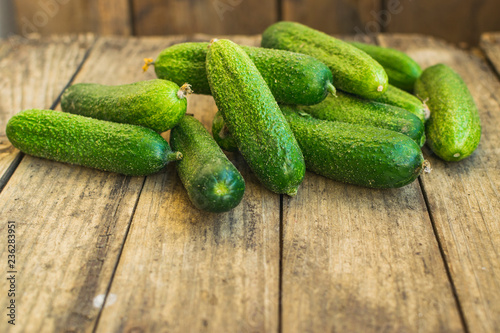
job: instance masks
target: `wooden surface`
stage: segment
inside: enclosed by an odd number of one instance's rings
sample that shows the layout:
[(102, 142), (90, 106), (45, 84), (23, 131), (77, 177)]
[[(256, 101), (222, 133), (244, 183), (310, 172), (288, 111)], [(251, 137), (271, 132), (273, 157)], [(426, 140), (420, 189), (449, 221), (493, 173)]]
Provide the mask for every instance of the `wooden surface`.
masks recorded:
[[(479, 148), (469, 159), (456, 163), (443, 163), (424, 148), (424, 153), (433, 165), (433, 172), (402, 189), (374, 190), (338, 183), (308, 172), (296, 198), (274, 195), (258, 183), (239, 154), (228, 155), (245, 177), (247, 188), (242, 204), (227, 214), (208, 214), (194, 209), (171, 165), (152, 177), (127, 177), (20, 155), (5, 140), (0, 142), (0, 158), (5, 186), (0, 194), (1, 257), (6, 261), (6, 222), (16, 220), (17, 318), (15, 329), (1, 319), (0, 331), (85, 332), (227, 332), (495, 332), (500, 330), (500, 279), (499, 175), (500, 82), (491, 64), (498, 64), (493, 51), (500, 48), (500, 41), (487, 35), (483, 39), (484, 52), (467, 53), (436, 39), (421, 36), (381, 35), (374, 42), (406, 51), (424, 67), (442, 61), (460, 72), (472, 92), (481, 114), (483, 133)], [(193, 40), (209, 40), (211, 36), (201, 35), (139, 38), (98, 37), (84, 36), (28, 40), (18, 47), (19, 57), (14, 57), (8, 40), (0, 43), (0, 81), (9, 88), (0, 91), (0, 127), (3, 131), (7, 119), (23, 108), (52, 106), (72, 76), (73, 82), (126, 83), (155, 77), (153, 72), (141, 73), (142, 58), (154, 56), (170, 44)], [(187, 110), (209, 127), (216, 108), (211, 96), (190, 95)], [(257, 46), (260, 37), (233, 36), (234, 42)], [(6, 278), (1, 280), (0, 290), (8, 290)]]
[(461, 42), (470, 45), (477, 45), (481, 32), (500, 30), (500, 21), (497, 16), (500, 11), (500, 2), (496, 0), (420, 0), (416, 1), (404, 0), (273, 0), (269, 1), (247, 0), (48, 0), (13, 0), (17, 11), (16, 18), (19, 34), (24, 35), (29, 31), (44, 34), (86, 32), (108, 35), (131, 35), (188, 34), (199, 33), (222, 34), (261, 34), (268, 25), (280, 20), (292, 20), (306, 24), (331, 34), (371, 34), (379, 32), (389, 32), (420, 33), (434, 35), (456, 43)]

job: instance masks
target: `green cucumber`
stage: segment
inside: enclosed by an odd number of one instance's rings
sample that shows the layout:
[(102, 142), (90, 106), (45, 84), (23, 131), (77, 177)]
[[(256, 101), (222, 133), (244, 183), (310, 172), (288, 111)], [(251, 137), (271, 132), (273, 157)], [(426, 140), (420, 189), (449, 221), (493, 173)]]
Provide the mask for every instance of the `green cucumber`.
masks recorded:
[(159, 134), (148, 128), (133, 125), (116, 123), (50, 110), (31, 109), (19, 113), (9, 120), (6, 131), (12, 145), (27, 154), (52, 160), (73, 164), (134, 176), (143, 176), (155, 173), (163, 169), (169, 161), (182, 159), (182, 154), (178, 152), (172, 152), (169, 145)]
[(212, 43), (207, 54), (206, 66), (209, 82), (216, 104), (236, 142), (241, 153), (251, 169), (264, 186), (274, 192), (287, 194), (292, 196), (296, 194), (305, 174), (305, 166), (302, 153), (292, 132), (272, 94), (258, 70), (249, 57), (239, 46), (228, 40), (217, 40)]
[(364, 97), (369, 99), (376, 98), (384, 93), (387, 88), (388, 78), (382, 66), (364, 52), (346, 42), (340, 40), (298, 23), (290, 22), (278, 22), (267, 28), (263, 34), (261, 45), (266, 48), (279, 49), (291, 51), (306, 54), (314, 57), (326, 64), (332, 72), (333, 76), (333, 85), (338, 89)]
[(402, 134), (384, 129), (335, 121), (319, 120), (299, 110), (295, 107), (282, 106), (281, 109), (290, 125), (303, 152), (307, 170), (335, 180), (367, 187), (378, 188), (391, 188), (404, 186), (414, 181), (423, 169), (430, 173), (430, 162), (424, 161), (421, 151), (414, 141)]
[(212, 135), (219, 147), (226, 151), (233, 152), (238, 150), (236, 143), (234, 139), (230, 134), (229, 131), (225, 125), (224, 120), (221, 113), (217, 112), (213, 120), (212, 127)]
[(404, 109), (412, 113), (418, 117), (423, 123), (428, 119), (430, 115), (430, 111), (428, 107), (425, 102), (421, 101), (420, 99), (413, 95), (392, 85), (389, 85), (386, 93), (378, 98), (374, 99), (374, 101), (399, 107)]
[(202, 124), (192, 116), (185, 115), (178, 124), (171, 132), (170, 141), (173, 148), (183, 154), (183, 159), (177, 163), (177, 171), (192, 203), (199, 209), (214, 212), (225, 212), (231, 210), (241, 202), (245, 189), (245, 183), (242, 176), (221, 150)]
[(472, 154), (479, 144), (481, 135), (481, 127), (479, 113), (473, 98), (470, 93), (466, 84), (456, 72), (444, 64), (439, 64), (425, 69), (415, 85), (415, 93), (425, 100), (431, 111), (430, 117), (426, 124), (427, 144), (433, 152), (445, 161), (458, 161)]
[(285, 115), (304, 154), (307, 169), (318, 174), (337, 181), (373, 188), (396, 188), (410, 184), (420, 175), (423, 169), (430, 172), (430, 164), (424, 160), (420, 147), (412, 140), (406, 136), (399, 133), (375, 127), (328, 121), (316, 119), (307, 114), (299, 112), (289, 107), (283, 107), (282, 110)]
[(330, 96), (320, 103), (312, 106), (298, 106), (299, 110), (311, 114), (313, 117), (324, 120), (337, 121), (354, 124), (371, 126), (396, 131), (408, 136), (421, 146), (425, 143), (425, 139), (424, 134), (425, 130), (424, 125), (418, 117), (406, 110), (395, 106), (362, 99), (339, 91), (336, 97)]
[(413, 59), (403, 52), (392, 48), (387, 48), (369, 44), (355, 42), (351, 42), (352, 45), (362, 50), (368, 54), (384, 67), (389, 79), (389, 83), (399, 88), (409, 92), (413, 92), (415, 82), (422, 73), (421, 67)]
[(61, 98), (61, 106), (64, 112), (72, 113), (103, 120), (138, 125), (152, 129), (159, 133), (166, 131), (174, 127), (186, 112), (187, 104), (186, 96), (190, 93), (189, 85), (185, 85), (181, 88), (176, 84), (166, 80), (155, 79), (125, 85), (111, 86), (96, 84), (82, 83), (73, 85), (67, 88)]
[[(284, 104), (307, 105), (319, 103), (330, 93), (335, 93), (335, 89), (332, 84), (332, 74), (328, 67), (320, 61), (312, 57), (301, 54), (279, 50), (273, 50), (255, 47), (239, 46), (246, 52), (257, 68), (266, 82), (277, 101)], [(170, 80), (179, 84), (186, 82), (190, 83), (194, 92), (200, 94), (211, 94), (205, 67), (205, 61), (209, 43), (184, 43), (174, 45), (162, 51), (153, 63), (158, 78)]]

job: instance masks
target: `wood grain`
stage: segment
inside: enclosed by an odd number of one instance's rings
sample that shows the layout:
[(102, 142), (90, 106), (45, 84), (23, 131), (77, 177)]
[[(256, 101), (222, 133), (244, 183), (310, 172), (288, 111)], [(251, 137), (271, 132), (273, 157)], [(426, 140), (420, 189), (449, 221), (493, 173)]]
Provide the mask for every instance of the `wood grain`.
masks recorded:
[(253, 34), (262, 33), (265, 28), (276, 21), (278, 9), (276, 1), (219, 0), (204, 1), (200, 0), (185, 1), (169, 0), (133, 0), (134, 23), (135, 32), (140, 35), (191, 34), (196, 33), (219, 34)]
[[(278, 327), (279, 281), (279, 204), (280, 196), (267, 191), (251, 173), (240, 155), (230, 155), (231, 159), (242, 173), (246, 183), (246, 191), (242, 203), (230, 212), (222, 214), (211, 214), (197, 210), (190, 202), (184, 189), (172, 167), (163, 173), (147, 178), (109, 294), (117, 301), (111, 302), (104, 309), (98, 325), (97, 332), (122, 331), (155, 332), (159, 331), (180, 332), (276, 332)], [(189, 97), (188, 110), (209, 129), (216, 107), (212, 97), (193, 95)], [(234, 42), (257, 46), (259, 39), (233, 37)]]
[[(314, 28), (330, 34), (343, 34), (366, 33), (366, 24), (374, 19), (371, 12), (378, 12), (382, 7), (382, 1), (378, 0), (346, 0), (338, 0), (334, 1), (328, 0), (282, 0), (282, 6), (283, 20), (300, 22)], [(373, 29), (370, 25), (368, 29)]]
[(37, 33), (45, 35), (52, 34), (92, 32), (104, 35), (116, 34), (123, 35), (130, 35), (132, 31), (131, 16), (131, 12), (128, 0), (14, 0), (17, 16), (18, 33), (25, 36), (31, 33)]
[(388, 32), (428, 34), (444, 38), (451, 42), (458, 43), (462, 42), (465, 45), (478, 45), (481, 32), (500, 30), (500, 22), (497, 15), (500, 11), (500, 2), (493, 0), (451, 0), (441, 1), (427, 0), (411, 1), (387, 0), (390, 2), (399, 3), (398, 9), (399, 13), (391, 15), (391, 18), (386, 30)]
[(498, 75), (500, 75), (500, 33), (486, 33), (481, 36), (481, 48), (486, 54), (489, 59), (493, 65)]
[[(0, 227), (0, 233), (6, 234), (6, 221), (11, 220), (17, 222), (17, 268), (19, 275), (16, 297), (18, 304), (22, 304), (16, 330), (30, 332), (93, 331), (101, 306), (97, 300), (106, 293), (122, 247), (144, 181), (144, 177), (127, 177), (111, 173), (25, 156), (0, 195), (0, 210), (3, 222)], [(152, 72), (143, 74), (141, 68), (144, 55), (156, 54), (165, 45), (178, 39), (152, 39), (144, 43), (136, 39), (116, 38), (100, 38), (74, 82), (98, 82), (106, 84), (118, 84), (136, 81), (155, 76)], [(8, 331), (7, 322), (3, 319), (0, 323), (0, 332)], [(39, 75), (34, 68), (29, 77), (34, 81)], [(1, 246), (0, 255), (5, 259), (7, 247)], [(6, 279), (1, 279), (0, 288), (7, 290)]]
[(500, 137), (498, 129), (500, 125), (500, 102), (498, 96), (500, 89), (500, 84), (484, 59), (458, 49), (436, 39), (418, 36), (380, 36), (380, 43), (385, 46), (395, 47), (406, 52), (424, 67), (443, 62), (450, 66), (460, 74), (468, 86), (477, 104), (480, 114), (482, 126), (482, 136), (478, 149), (469, 157), (459, 162), (453, 163), (444, 162), (429, 153), (429, 158), (433, 166), (433, 172), (422, 179), (424, 193), (427, 198), (433, 223), (437, 232), (468, 328), (470, 332), (494, 332), (500, 330), (500, 227), (497, 220), (500, 215), (499, 187), (500, 183), (499, 163), (500, 159)]
[(12, 163), (20, 158), (19, 151), (12, 146), (5, 136), (5, 130), (8, 120), (19, 111), (30, 108), (50, 108), (56, 101), (60, 93), (70, 81), (73, 75), (77, 70), (95, 39), (92, 35), (74, 35), (61, 37), (56, 36), (40, 38), (36, 37), (29, 38), (15, 37), (0, 42), (0, 190), (8, 180), (10, 174), (5, 173), (12, 167)]

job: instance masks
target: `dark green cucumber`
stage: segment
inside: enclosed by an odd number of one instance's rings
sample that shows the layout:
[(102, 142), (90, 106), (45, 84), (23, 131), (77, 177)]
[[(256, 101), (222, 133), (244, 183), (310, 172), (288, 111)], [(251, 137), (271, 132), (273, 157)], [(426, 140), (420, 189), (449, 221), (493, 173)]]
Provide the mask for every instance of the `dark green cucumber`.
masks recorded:
[(466, 84), (456, 72), (444, 64), (439, 64), (425, 69), (415, 85), (415, 93), (425, 100), (431, 111), (430, 117), (426, 124), (426, 132), (428, 145), (434, 153), (444, 160), (449, 161), (458, 161), (472, 154), (479, 144), (481, 135), (481, 127), (479, 113), (473, 98), (470, 93)]
[(214, 212), (226, 212), (237, 206), (242, 199), (245, 189), (245, 183), (242, 176), (221, 150), (213, 139), (200, 122), (191, 116), (185, 115), (178, 124), (171, 132), (170, 141), (173, 149), (180, 151), (183, 155), (183, 159), (177, 163), (177, 171), (192, 203), (199, 209)]
[(209, 82), (215, 102), (236, 142), (241, 153), (259, 180), (269, 189), (275, 192), (295, 195), (305, 173), (305, 166), (302, 154), (294, 136), (271, 92), (258, 70), (249, 57), (239, 46), (228, 40), (218, 40), (211, 43), (207, 56), (206, 68)]
[(413, 95), (390, 84), (385, 94), (374, 100), (378, 102), (395, 106), (402, 108), (412, 113), (418, 117), (423, 123), (429, 118), (430, 112), (428, 107), (425, 102), (421, 101), (420, 99)]
[[(284, 104), (309, 105), (321, 102), (329, 92), (334, 93), (335, 89), (332, 84), (332, 74), (328, 67), (320, 61), (312, 57), (301, 54), (279, 50), (273, 50), (255, 47), (239, 46), (246, 52), (257, 68), (266, 82), (277, 101)], [(200, 94), (211, 94), (205, 68), (205, 61), (209, 43), (184, 43), (174, 45), (162, 51), (153, 63), (157, 77), (175, 82), (179, 84), (186, 82), (190, 83), (194, 92)]]
[(389, 79), (389, 83), (399, 88), (409, 92), (413, 92), (415, 82), (422, 73), (422, 68), (413, 59), (403, 52), (395, 49), (362, 43), (355, 42), (351, 42), (352, 45), (362, 50), (368, 54), (384, 67)]
[(407, 185), (414, 181), (420, 174), (425, 167), (429, 168), (429, 164), (425, 161), (418, 145), (408, 137), (399, 133), (375, 127), (328, 121), (316, 119), (307, 114), (299, 112), (289, 107), (281, 107), (303, 152), (307, 169), (330, 179), (371, 188), (395, 188)]
[(298, 23), (290, 22), (278, 22), (267, 28), (263, 34), (261, 45), (266, 48), (281, 49), (306, 54), (314, 57), (326, 64), (333, 73), (333, 85), (338, 89), (361, 96), (365, 98), (376, 98), (384, 93), (387, 88), (388, 78), (382, 66), (364, 52), (345, 42)]
[(170, 161), (181, 159), (183, 154), (176, 152), (172, 152), (167, 142), (159, 134), (148, 128), (133, 125), (116, 123), (50, 110), (31, 109), (21, 112), (10, 119), (7, 125), (7, 135), (12, 145), (27, 154), (62, 162), (69, 163), (132, 176), (143, 176), (158, 172)]
[(228, 129), (225, 125), (224, 120), (221, 113), (217, 112), (213, 120), (212, 127), (212, 135), (216, 142), (223, 150), (227, 151), (234, 152), (238, 150), (236, 143), (234, 139), (230, 134)]
[(103, 120), (144, 126), (160, 133), (170, 129), (179, 121), (186, 112), (187, 104), (186, 96), (191, 92), (188, 84), (181, 88), (176, 84), (166, 80), (155, 79), (125, 85), (111, 86), (83, 83), (73, 85), (67, 88), (62, 96), (61, 105), (63, 111)]
[(425, 143), (424, 131), (425, 133), (424, 125), (418, 117), (406, 110), (395, 106), (362, 99), (339, 91), (336, 96), (327, 97), (324, 101), (316, 105), (308, 106), (298, 106), (299, 110), (311, 114), (313, 117), (324, 120), (337, 121), (354, 124), (371, 126), (390, 130), (398, 132), (408, 136), (421, 146)]

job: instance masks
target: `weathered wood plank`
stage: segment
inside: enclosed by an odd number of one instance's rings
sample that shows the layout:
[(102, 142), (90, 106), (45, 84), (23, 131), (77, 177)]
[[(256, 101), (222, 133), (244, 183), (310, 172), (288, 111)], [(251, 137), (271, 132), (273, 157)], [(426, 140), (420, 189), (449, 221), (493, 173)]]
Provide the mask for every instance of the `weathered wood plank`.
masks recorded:
[(344, 1), (342, 0), (282, 0), (282, 10), (283, 20), (299, 22), (324, 32), (332, 34), (353, 34), (355, 33), (366, 34), (367, 25), (370, 33), (373, 29), (369, 23), (374, 20), (372, 13), (380, 11), (382, 7), (382, 1), (378, 0)]
[(30, 108), (50, 108), (55, 102), (58, 96), (71, 79), (94, 41), (94, 37), (90, 35), (72, 36), (55, 36), (43, 38), (34, 37), (30, 38), (14, 37), (0, 41), (0, 189), (8, 179), (8, 175), (4, 175), (12, 163), (20, 158), (19, 153), (10, 143), (5, 136), (6, 125), (11, 116), (22, 110)]
[[(282, 290), (283, 332), (338, 332), (463, 332), (459, 315), (418, 182), (401, 189), (385, 190), (374, 190), (338, 183), (308, 172), (297, 198), (284, 199), (283, 238), (283, 285)], [(363, 40), (369, 42), (369, 37)]]
[(464, 43), (467, 45), (477, 45), (482, 31), (496, 31), (500, 30), (500, 22), (497, 15), (500, 11), (500, 2), (496, 0), (488, 0), (478, 1), (474, 0), (449, 1), (420, 0), (418, 1), (411, 1), (389, 0), (387, 4), (394, 3), (395, 12), (388, 12), (390, 16), (381, 16), (381, 21), (388, 21), (386, 32), (399, 33), (416, 33), (434, 35), (455, 43)]
[(441, 244), (466, 322), (470, 332), (494, 332), (500, 330), (500, 227), (497, 220), (500, 215), (499, 184), (500, 138), (498, 129), (500, 125), (500, 84), (484, 59), (458, 49), (436, 39), (418, 36), (380, 36), (380, 43), (385, 46), (395, 47), (406, 52), (425, 68), (436, 63), (444, 63), (450, 66), (462, 76), (469, 88), (479, 109), (482, 126), (482, 136), (480, 144), (476, 152), (466, 159), (455, 163), (447, 163), (430, 154), (429, 158), (433, 166), (433, 172), (422, 179), (423, 189), (428, 201), (430, 213)]
[[(222, 214), (208, 214), (195, 209), (190, 202), (180, 181), (174, 173), (173, 166), (163, 173), (147, 178), (110, 291), (111, 302), (103, 309), (97, 332), (118, 331), (133, 331), (154, 332), (163, 330), (171, 332), (276, 332), (278, 327), (279, 281), (279, 204), (280, 196), (267, 191), (258, 182), (239, 155), (230, 155), (231, 159), (242, 173), (246, 182), (246, 192), (242, 203), (230, 212)], [(188, 112), (193, 114), (209, 128), (216, 108), (212, 97), (192, 95), (189, 99)], [(257, 45), (260, 39), (231, 37), (234, 42)]]
[(14, 0), (17, 17), (18, 32), (24, 36), (30, 33), (39, 33), (45, 35), (55, 34), (93, 32), (103, 35), (131, 35), (132, 30), (130, 5), (128, 0), (67, 0), (61, 1), (47, 0), (43, 1), (25, 0)]
[(481, 41), (480, 45), (495, 68), (498, 74), (500, 75), (500, 33), (486, 33), (481, 36)]
[[(17, 222), (17, 270), (19, 274), (16, 297), (16, 301), (21, 307), (15, 329), (28, 332), (92, 331), (101, 306), (99, 300), (106, 292), (124, 242), (127, 230), (144, 181), (144, 177), (127, 177), (111, 173), (25, 156), (0, 195), (0, 213), (4, 222), (0, 226), (0, 233), (6, 234), (6, 220)], [(144, 55), (156, 54), (161, 48), (179, 39), (153, 39), (143, 42), (137, 39), (115, 38), (100, 38), (74, 82), (98, 82), (106, 84), (120, 84), (153, 77), (154, 73), (143, 74), (141, 68)], [(0, 331), (8, 331), (7, 321), (1, 320)], [(0, 255), (5, 259), (7, 247), (1, 246)], [(0, 288), (7, 290), (6, 279), (1, 279)], [(39, 73), (33, 71), (29, 77), (34, 81)]]
[(196, 33), (221, 34), (254, 34), (261, 33), (268, 26), (276, 21), (278, 7), (276, 1), (265, 1), (223, 0), (206, 1), (200, 0), (185, 1), (167, 0), (133, 0), (133, 6), (135, 30), (137, 35), (189, 34)]

